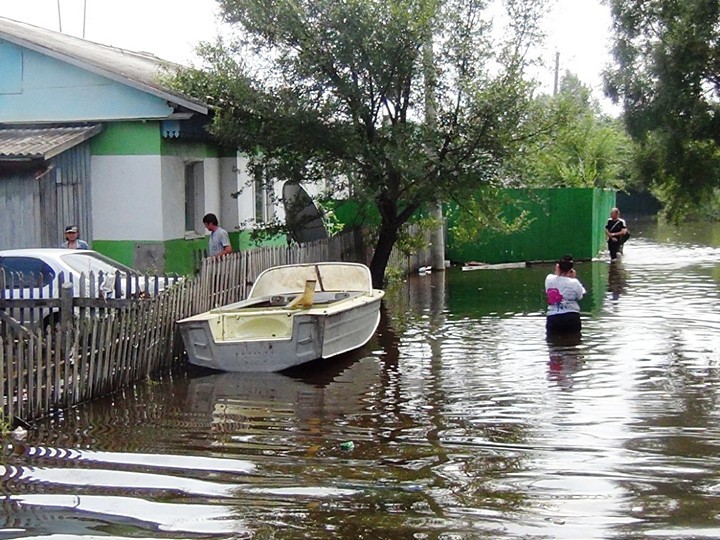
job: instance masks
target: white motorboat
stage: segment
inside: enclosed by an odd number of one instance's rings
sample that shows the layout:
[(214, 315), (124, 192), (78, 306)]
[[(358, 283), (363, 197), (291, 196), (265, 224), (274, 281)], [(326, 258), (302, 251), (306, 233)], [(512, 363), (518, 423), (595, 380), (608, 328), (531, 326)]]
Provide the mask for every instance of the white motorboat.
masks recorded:
[(323, 262), (272, 267), (258, 276), (247, 299), (178, 321), (190, 364), (230, 372), (277, 372), (317, 359), (326, 359), (363, 346), (373, 335), (379, 323), (381, 300), (385, 292), (373, 288), (369, 269), (363, 264), (339, 262)]

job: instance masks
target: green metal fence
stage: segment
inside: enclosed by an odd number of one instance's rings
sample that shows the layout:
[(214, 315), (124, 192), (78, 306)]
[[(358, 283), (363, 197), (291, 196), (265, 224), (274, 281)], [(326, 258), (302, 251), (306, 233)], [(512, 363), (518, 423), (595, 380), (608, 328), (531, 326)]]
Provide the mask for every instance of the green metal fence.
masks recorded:
[(570, 253), (577, 259), (590, 259), (598, 254), (605, 244), (604, 227), (610, 210), (615, 204), (615, 191), (596, 188), (557, 188), (553, 189), (515, 189), (507, 191), (514, 202), (506, 208), (507, 216), (513, 217), (525, 210), (528, 216), (528, 224), (521, 231), (505, 234), (490, 230), (483, 231), (475, 242), (461, 243), (453, 233), (454, 220), (452, 211), (448, 213), (448, 231), (445, 256), (452, 261), (463, 262), (475, 261), (492, 264), (496, 263), (530, 261), (552, 261)]

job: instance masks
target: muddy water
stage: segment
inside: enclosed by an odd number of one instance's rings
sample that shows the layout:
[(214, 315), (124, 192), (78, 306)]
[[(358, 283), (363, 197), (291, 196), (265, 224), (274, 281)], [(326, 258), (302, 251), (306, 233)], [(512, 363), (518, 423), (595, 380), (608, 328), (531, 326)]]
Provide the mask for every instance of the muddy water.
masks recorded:
[(720, 343), (720, 227), (684, 227), (680, 230), (637, 222), (623, 262), (610, 265), (605, 259), (579, 264), (578, 273), (589, 293), (583, 301), (583, 334), (577, 341), (549, 342), (545, 339), (543, 280), (550, 267), (474, 271), (416, 276), (389, 293), (378, 334), (368, 346), (327, 369), (317, 366), (289, 375), (210, 374), (187, 371), (137, 386), (121, 394), (82, 406), (36, 425), (24, 443), (5, 446), (0, 459), (0, 538), (437, 538), (720, 538)]

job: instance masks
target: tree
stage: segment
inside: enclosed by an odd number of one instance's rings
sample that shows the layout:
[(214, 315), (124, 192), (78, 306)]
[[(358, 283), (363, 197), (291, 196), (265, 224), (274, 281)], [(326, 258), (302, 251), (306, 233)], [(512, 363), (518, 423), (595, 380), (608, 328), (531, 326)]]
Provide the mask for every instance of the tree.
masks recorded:
[(608, 0), (612, 12), (615, 41), (613, 49), (615, 66), (606, 72), (606, 93), (617, 102), (621, 101), (624, 108), (624, 120), (630, 134), (639, 144), (639, 170), (667, 206), (666, 211), (676, 219), (711, 197), (719, 185), (720, 173), (720, 23), (720, 4), (715, 0)]
[[(471, 201), (481, 186), (496, 187), (506, 181), (500, 170), (513, 145), (524, 139), (532, 86), (522, 78), (529, 45), (539, 38), (538, 26), (544, 0), (505, 0), (505, 28), (499, 33), (492, 25), (495, 3), (479, 0), (218, 0), (225, 20), (238, 29), (238, 41), (202, 46), (205, 66), (180, 73), (176, 82), (185, 91), (214, 98), (213, 133), (228, 145), (246, 150), (266, 171), (266, 178), (302, 182), (329, 181), (329, 191), (350, 193), (355, 200), (373, 205), (381, 218), (371, 268), (374, 286), (381, 287), (391, 251), (402, 228), (416, 213), (439, 200)], [(426, 118), (426, 97), (431, 96), (432, 120)], [(482, 205), (486, 210), (492, 206), (489, 200)]]
[(567, 72), (562, 78), (557, 96), (540, 96), (537, 100), (538, 115), (545, 117), (537, 123), (548, 127), (544, 132), (539, 134), (512, 159), (517, 175), (523, 177), (525, 184), (541, 187), (582, 187), (623, 188), (630, 177), (633, 145), (620, 121), (603, 115), (597, 102), (592, 99), (590, 89), (573, 74)]

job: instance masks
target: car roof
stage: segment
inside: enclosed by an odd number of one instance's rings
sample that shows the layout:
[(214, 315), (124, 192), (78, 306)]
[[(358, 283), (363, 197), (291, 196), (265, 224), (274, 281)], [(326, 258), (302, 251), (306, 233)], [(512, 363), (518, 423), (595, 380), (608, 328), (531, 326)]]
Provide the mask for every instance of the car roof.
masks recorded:
[(0, 256), (18, 256), (49, 257), (56, 258), (69, 252), (75, 252), (76, 254), (91, 253), (96, 253), (92, 250), (71, 250), (67, 248), (20, 248), (16, 249), (0, 250)]

